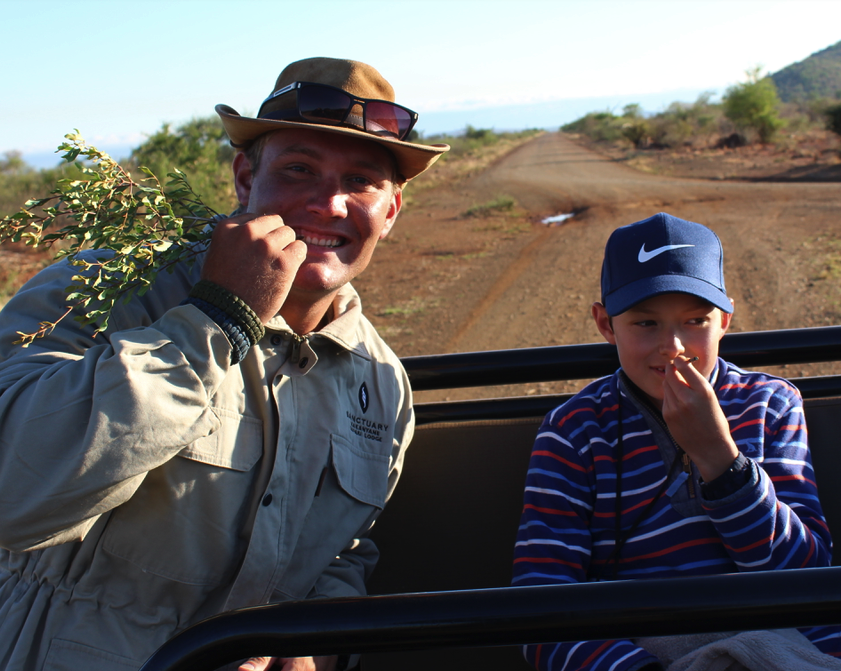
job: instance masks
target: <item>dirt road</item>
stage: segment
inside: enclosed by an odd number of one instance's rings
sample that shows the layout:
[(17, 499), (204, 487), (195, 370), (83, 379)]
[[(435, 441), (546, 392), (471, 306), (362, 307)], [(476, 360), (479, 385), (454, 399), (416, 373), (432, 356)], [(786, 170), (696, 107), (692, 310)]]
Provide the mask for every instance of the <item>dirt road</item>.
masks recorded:
[[(612, 229), (663, 211), (708, 225), (718, 233), (724, 243), (727, 289), (736, 302), (733, 330), (750, 331), (841, 323), (841, 295), (833, 259), (841, 254), (841, 186), (837, 183), (752, 183), (665, 178), (642, 173), (582, 148), (559, 134), (550, 133), (525, 144), (479, 175), (452, 185), (407, 194), (409, 201), (390, 241), (380, 247), (371, 268), (356, 282), (368, 313), (400, 356), (594, 342), (600, 339), (589, 317), (589, 305), (599, 297), (599, 270), (604, 243)], [(501, 213), (480, 217), (463, 217), (469, 206), (489, 202), (504, 195), (516, 199), (521, 217)], [(481, 395), (504, 393), (539, 393), (576, 389), (581, 383), (533, 385), (525, 390), (484, 390)], [(538, 222), (546, 216), (573, 211), (580, 213), (562, 225), (548, 227)], [(814, 369), (800, 366), (779, 372), (795, 377)], [(447, 394), (454, 398), (474, 396), (472, 391)]]

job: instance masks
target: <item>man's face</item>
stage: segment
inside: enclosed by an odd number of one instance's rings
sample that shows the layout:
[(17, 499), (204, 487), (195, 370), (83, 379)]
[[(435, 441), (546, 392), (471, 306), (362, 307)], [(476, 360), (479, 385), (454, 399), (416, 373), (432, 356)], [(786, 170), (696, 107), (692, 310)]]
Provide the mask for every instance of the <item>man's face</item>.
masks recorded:
[(700, 357), (693, 365), (707, 379), (716, 365), (720, 338), (725, 334), (732, 316), (693, 295), (678, 293), (667, 293), (644, 301), (610, 319), (601, 303), (593, 304), (593, 315), (600, 331), (607, 341), (616, 345), (621, 365), (627, 375), (652, 401), (658, 409), (662, 407), (664, 393), (665, 365), (679, 357)]
[(283, 220), (307, 246), (306, 260), (298, 271), (290, 296), (313, 300), (334, 292), (367, 268), (377, 242), (388, 234), (400, 209), (402, 198), (399, 188), (395, 188), (393, 159), (387, 150), (373, 142), (349, 136), (306, 129), (289, 129), (272, 133), (267, 139), (257, 169), (253, 171), (244, 155), (238, 154), (233, 164), (238, 197), (250, 213), (280, 215)]

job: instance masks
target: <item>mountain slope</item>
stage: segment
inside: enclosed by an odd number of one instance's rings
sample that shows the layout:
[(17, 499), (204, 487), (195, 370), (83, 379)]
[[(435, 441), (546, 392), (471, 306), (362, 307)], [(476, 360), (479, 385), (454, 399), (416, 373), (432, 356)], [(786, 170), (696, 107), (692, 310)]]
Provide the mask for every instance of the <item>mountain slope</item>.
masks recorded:
[(841, 98), (841, 41), (813, 54), (801, 61), (790, 65), (775, 73), (770, 75), (776, 85), (781, 101), (788, 102), (818, 98)]

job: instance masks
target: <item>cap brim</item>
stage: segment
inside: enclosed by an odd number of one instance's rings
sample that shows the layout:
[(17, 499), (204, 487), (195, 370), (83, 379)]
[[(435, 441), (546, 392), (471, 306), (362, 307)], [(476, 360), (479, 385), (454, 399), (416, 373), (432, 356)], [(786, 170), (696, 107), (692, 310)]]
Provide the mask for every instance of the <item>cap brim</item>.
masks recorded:
[(442, 154), (451, 148), (447, 144), (424, 145), (406, 142), (386, 137), (379, 137), (363, 131), (345, 127), (290, 121), (243, 117), (228, 105), (218, 104), (215, 108), (233, 145), (239, 147), (244, 147), (259, 136), (271, 131), (286, 128), (302, 128), (336, 134), (353, 136), (380, 144), (390, 151), (396, 159), (398, 171), (407, 181), (426, 171)]
[(650, 298), (667, 293), (683, 293), (693, 295), (707, 301), (716, 307), (727, 313), (733, 313), (733, 306), (728, 297), (721, 290), (706, 282), (693, 277), (677, 275), (669, 275), (642, 279), (622, 287), (611, 294), (603, 298), (606, 310), (609, 316), (613, 317), (623, 313), (635, 305)]

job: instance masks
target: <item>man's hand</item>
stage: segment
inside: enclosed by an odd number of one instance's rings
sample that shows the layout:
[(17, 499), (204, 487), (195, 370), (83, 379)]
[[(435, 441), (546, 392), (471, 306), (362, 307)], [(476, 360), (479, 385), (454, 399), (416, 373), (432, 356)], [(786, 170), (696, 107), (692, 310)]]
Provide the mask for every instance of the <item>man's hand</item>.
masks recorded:
[(295, 239), (295, 232), (284, 224), (279, 215), (242, 214), (218, 223), (214, 231), (211, 243), (202, 272), (202, 278), (213, 282), (234, 293), (253, 309), (264, 324), (277, 314), (288, 296), (297, 272), (306, 257), (306, 243)]
[(252, 658), (240, 666), (238, 671), (265, 671), (270, 668), (276, 671), (335, 671), (337, 660), (337, 656), (330, 656), (328, 657), (312, 657), (290, 658), (260, 657)]
[(680, 356), (671, 364), (666, 366), (664, 385), (664, 395), (662, 411), (663, 417), (674, 438), (696, 465), (704, 481), (709, 483), (727, 470), (738, 455), (738, 450), (730, 434), (728, 423), (713, 389), (709, 383), (694, 367), (691, 361)]

